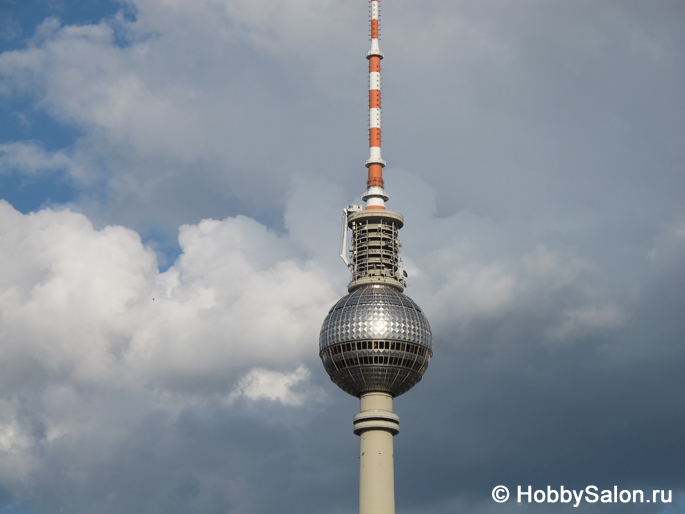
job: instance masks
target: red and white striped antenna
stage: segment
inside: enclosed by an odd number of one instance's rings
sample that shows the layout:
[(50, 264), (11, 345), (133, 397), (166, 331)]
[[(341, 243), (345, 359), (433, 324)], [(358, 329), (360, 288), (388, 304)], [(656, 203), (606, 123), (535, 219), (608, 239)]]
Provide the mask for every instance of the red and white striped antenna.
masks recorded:
[(379, 47), (379, 25), (380, 11), (379, 0), (371, 0), (371, 49), (366, 56), (369, 62), (369, 137), (370, 155), (366, 163), (368, 171), (367, 189), (361, 198), (366, 202), (366, 210), (385, 210), (385, 202), (389, 198), (384, 189), (383, 174), (384, 161), (381, 156), (381, 61), (383, 54)]

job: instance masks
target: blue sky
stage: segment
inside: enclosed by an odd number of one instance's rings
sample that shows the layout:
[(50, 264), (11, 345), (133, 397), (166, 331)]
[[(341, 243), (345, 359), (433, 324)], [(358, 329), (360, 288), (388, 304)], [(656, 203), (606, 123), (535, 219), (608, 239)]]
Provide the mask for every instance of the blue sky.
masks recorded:
[[(350, 426), (358, 405), (328, 381), (317, 354), (319, 328), (329, 308), (345, 293), (348, 276), (338, 257), (340, 210), (361, 200), (367, 154), (367, 4), (294, 0), (260, 3), (244, 0), (0, 1), (0, 473), (0, 511), (23, 514), (160, 512), (167, 513), (356, 512), (358, 441)], [(578, 512), (668, 512), (682, 510), (685, 451), (682, 444), (685, 280), (685, 126), (683, 9), (680, 2), (435, 1), (430, 7), (405, 0), (383, 2), (383, 147), (389, 207), (405, 215), (402, 242), (410, 296), (425, 309), (434, 334), (435, 356), (421, 384), (394, 402), (403, 429), (395, 439), (397, 514), (539, 512), (538, 505), (494, 504), (490, 494), (495, 485), (640, 488), (673, 490), (675, 505), (581, 505)]]
[[(67, 23), (81, 24), (96, 21), (117, 11), (122, 5), (109, 2), (90, 1), (76, 2), (24, 1), (3, 0), (1, 13), (2, 35), (0, 39), (0, 47), (3, 51), (23, 49), (39, 24), (47, 17), (55, 16)], [(3, 121), (0, 127), (0, 138), (4, 141), (15, 141), (19, 139), (39, 140), (47, 149), (59, 149), (73, 142), (79, 133), (72, 127), (59, 123), (40, 109), (36, 109), (33, 99), (19, 96), (11, 99), (3, 98), (0, 105)], [(71, 201), (75, 197), (74, 185), (69, 183), (68, 178), (60, 175), (31, 180), (16, 174), (2, 174), (0, 178), (0, 186), (3, 192), (3, 197), (11, 203), (19, 210), (26, 213), (38, 209), (45, 204), (55, 203), (60, 204)]]

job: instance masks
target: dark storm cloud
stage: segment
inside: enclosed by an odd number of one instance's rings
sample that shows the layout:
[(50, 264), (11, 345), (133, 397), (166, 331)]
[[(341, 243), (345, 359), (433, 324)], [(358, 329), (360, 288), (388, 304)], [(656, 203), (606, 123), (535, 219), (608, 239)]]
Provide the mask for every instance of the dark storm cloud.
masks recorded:
[[(558, 226), (589, 210), (609, 210), (618, 215), (636, 212), (651, 217), (664, 216), (664, 205), (677, 201), (677, 192), (682, 189), (682, 120), (683, 100), (678, 88), (683, 79), (682, 37), (673, 22), (682, 9), (647, 16), (621, 3), (518, 3), (484, 2), (465, 7), (465, 14), (452, 7), (453, 29), (442, 46), (428, 52), (429, 40), (421, 40), (412, 55), (412, 38), (420, 29), (391, 38), (392, 24), (385, 44), (400, 46), (395, 53), (403, 57), (401, 66), (390, 59), (386, 68), (386, 134), (388, 153), (404, 165), (417, 170), (438, 190), (441, 213), (465, 206), (494, 217), (544, 218)], [(436, 31), (441, 25), (432, 19)]]

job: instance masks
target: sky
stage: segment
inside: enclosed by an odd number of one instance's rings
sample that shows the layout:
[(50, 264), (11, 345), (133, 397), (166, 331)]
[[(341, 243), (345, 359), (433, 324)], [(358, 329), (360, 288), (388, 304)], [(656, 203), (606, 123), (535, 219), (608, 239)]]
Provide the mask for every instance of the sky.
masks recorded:
[[(368, 7), (365, 1), (243, 0), (0, 0), (0, 514), (357, 513), (359, 442), (351, 427), (359, 402), (331, 384), (318, 358), (318, 331), (329, 308), (345, 293), (349, 276), (338, 256), (341, 208), (360, 201), (366, 174)], [(394, 438), (397, 514), (572, 512), (673, 514), (685, 512), (685, 179), (685, 5), (680, 1), (435, 0), (431, 3), (383, 0), (381, 24), (383, 59), (383, 150), (388, 206), (406, 217), (401, 234), (409, 295), (425, 310), (434, 335), (434, 357), (421, 383), (393, 402), (401, 433)], [(671, 490), (672, 503), (517, 503), (516, 490), (583, 489), (592, 485), (601, 490)], [(510, 488), (510, 500), (496, 504), (491, 491), (500, 484)]]

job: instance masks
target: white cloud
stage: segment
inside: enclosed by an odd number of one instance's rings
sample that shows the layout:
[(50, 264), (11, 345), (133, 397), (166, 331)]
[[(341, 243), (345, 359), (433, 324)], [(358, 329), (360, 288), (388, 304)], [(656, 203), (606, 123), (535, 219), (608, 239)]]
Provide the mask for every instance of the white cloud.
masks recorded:
[(290, 373), (281, 373), (261, 368), (254, 368), (245, 376), (241, 379), (235, 391), (228, 397), (231, 401), (243, 396), (255, 400), (264, 399), (277, 400), (286, 405), (298, 406), (303, 404), (308, 395), (302, 391), (298, 392), (292, 389), (307, 380), (310, 374), (309, 370), (303, 366), (299, 366), (296, 370)]
[(0, 478), (12, 467), (17, 477), (24, 478), (34, 464), (31, 459), (26, 459), (26, 451), (33, 445), (30, 436), (24, 432), (17, 418), (17, 411), (21, 409), (15, 397), (12, 401), (4, 400), (0, 400), (0, 454), (2, 462), (0, 465)]
[(118, 225), (95, 229), (85, 215), (70, 211), (45, 209), (25, 216), (0, 200), (0, 388), (0, 481), (21, 497), (34, 495), (33, 484), (54, 458), (72, 468), (71, 480), (109, 458), (154, 411), (170, 419), (207, 402), (229, 398), (226, 409), (240, 396), (250, 401), (268, 398), (294, 409), (321, 396), (321, 391), (309, 384), (309, 369), (302, 363), (316, 362), (319, 324), (338, 295), (320, 265), (302, 258), (286, 234), (280, 236), (253, 220), (242, 216), (180, 227), (181, 255), (175, 265), (160, 274), (154, 253), (142, 244), (139, 234)]
[(29, 175), (34, 175), (40, 173), (69, 170), (72, 161), (64, 151), (48, 152), (39, 142), (11, 142), (0, 144), (0, 173), (8, 173), (16, 170)]
[(562, 314), (562, 321), (556, 326), (550, 329), (547, 333), (550, 338), (555, 341), (562, 341), (567, 340), (573, 337), (581, 337), (600, 331), (618, 328), (625, 322), (625, 316), (618, 306), (610, 304), (591, 306), (573, 309), (570, 309)]
[(45, 210), (24, 216), (2, 201), (1, 231), (3, 268), (0, 277), (2, 316), (1, 326), (3, 367), (10, 371), (18, 361), (35, 362), (48, 374), (55, 374), (71, 381), (111, 386), (122, 380), (142, 385), (152, 381), (164, 389), (164, 383), (198, 382), (215, 391), (228, 386), (235, 377), (233, 373), (250, 366), (291, 366), (309, 357), (316, 345), (318, 326), (312, 320), (322, 319), (335, 298), (326, 276), (316, 263), (296, 260), (289, 242), (246, 217), (204, 221), (197, 226), (182, 226), (180, 240), (183, 253), (176, 264), (162, 274), (157, 269), (154, 253), (143, 246), (137, 233), (122, 227), (109, 226), (97, 231), (83, 215), (68, 211)]
[(22, 32), (21, 25), (18, 20), (12, 18), (2, 13), (0, 15), (0, 39), (7, 41), (13, 40), (21, 36)]
[[(283, 205), (283, 193), (293, 173), (302, 169), (302, 160), (320, 135), (321, 108), (337, 100), (333, 77), (348, 74), (345, 68), (317, 79), (317, 62), (326, 64), (337, 50), (332, 36), (349, 28), (344, 21), (355, 9), (339, 2), (308, 3), (293, 0), (265, 5), (246, 2), (164, 2), (155, 0), (134, 2), (138, 17), (134, 22), (117, 15), (95, 24), (62, 26), (56, 18), (49, 18), (38, 28), (28, 48), (0, 54), (0, 91), (10, 97), (30, 95), (39, 109), (84, 134), (57, 155), (70, 155), (74, 163), (72, 176), (86, 185), (106, 189), (85, 194), (82, 203), (89, 209), (88, 194), (108, 200), (115, 222), (133, 225), (131, 212), (148, 212), (148, 219), (172, 198), (188, 195), (188, 180), (201, 196), (215, 195), (224, 202), (251, 204), (260, 195), (259, 210)], [(293, 131), (292, 120), (304, 116), (312, 121)], [(290, 84), (291, 99), (282, 102), (282, 84)], [(166, 211), (203, 208), (186, 202)], [(316, 96), (314, 91), (326, 91), (328, 95)], [(278, 59), (285, 59), (289, 65), (278, 65)], [(200, 219), (194, 213), (184, 218)], [(117, 37), (127, 43), (119, 47)]]
[(461, 325), (466, 325), (476, 316), (485, 316), (492, 315), (511, 305), (514, 300), (517, 287), (517, 279), (515, 274), (498, 265), (484, 266), (473, 263), (456, 267), (446, 274), (446, 280), (442, 282), (426, 306), (436, 317), (434, 321), (448, 326), (457, 323)]

